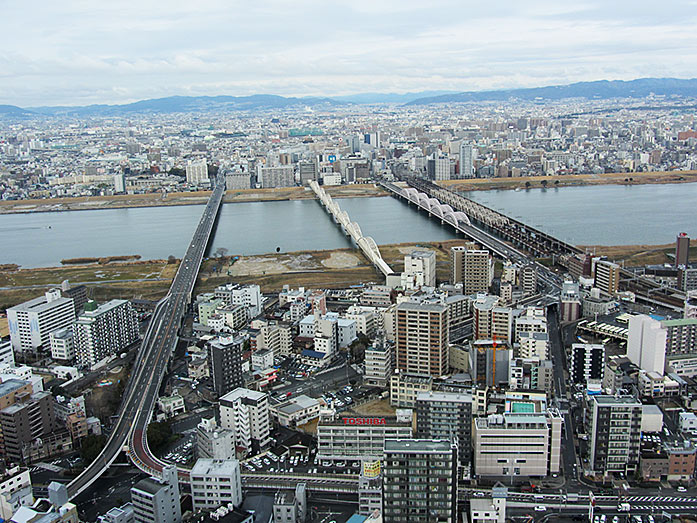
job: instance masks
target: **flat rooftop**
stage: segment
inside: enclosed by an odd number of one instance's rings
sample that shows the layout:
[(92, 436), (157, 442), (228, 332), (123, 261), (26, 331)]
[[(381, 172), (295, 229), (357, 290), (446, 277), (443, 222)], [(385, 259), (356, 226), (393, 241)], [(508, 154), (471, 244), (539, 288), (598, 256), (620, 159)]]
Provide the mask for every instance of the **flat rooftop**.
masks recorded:
[(386, 439), (384, 447), (385, 452), (425, 454), (434, 454), (447, 453), (451, 452), (451, 443), (446, 440), (407, 439)]

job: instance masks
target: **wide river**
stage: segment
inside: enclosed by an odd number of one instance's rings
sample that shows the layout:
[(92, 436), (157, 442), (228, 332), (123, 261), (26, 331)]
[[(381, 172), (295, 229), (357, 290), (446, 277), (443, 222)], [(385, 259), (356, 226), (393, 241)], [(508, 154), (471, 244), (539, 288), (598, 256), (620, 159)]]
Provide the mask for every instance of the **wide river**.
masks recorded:
[[(519, 191), (485, 191), (468, 193), (470, 197), (575, 244), (659, 244), (672, 242), (678, 232), (687, 232), (692, 238), (697, 235), (697, 184), (617, 186), (601, 186)], [(25, 267), (46, 267), (60, 265), (60, 260), (67, 258), (138, 254), (144, 259), (166, 258), (170, 254), (181, 257), (204, 207), (197, 205), (0, 215), (0, 263), (15, 263)], [(283, 252), (350, 247), (349, 242), (315, 199), (291, 201), (238, 203), (223, 205), (211, 251), (223, 246), (232, 254), (248, 255), (275, 252), (278, 247)], [(378, 244), (445, 240), (456, 237), (452, 230), (393, 197), (341, 199), (340, 204), (360, 226), (364, 234), (372, 236)]]

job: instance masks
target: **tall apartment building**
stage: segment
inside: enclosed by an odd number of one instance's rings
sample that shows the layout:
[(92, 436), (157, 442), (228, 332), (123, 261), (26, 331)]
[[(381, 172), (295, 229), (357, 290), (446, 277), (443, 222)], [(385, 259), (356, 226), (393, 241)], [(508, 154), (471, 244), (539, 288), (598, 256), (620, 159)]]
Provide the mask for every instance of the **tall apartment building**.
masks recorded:
[(560, 468), (562, 417), (556, 409), (550, 409), (546, 412), (509, 412), (502, 414), (495, 414), (475, 419), (472, 437), (473, 441), (474, 473), (481, 476), (532, 476), (543, 477), (558, 473)]
[(255, 284), (242, 285), (236, 284), (228, 284), (219, 286), (215, 289), (214, 294), (215, 298), (222, 299), (226, 305), (242, 305), (248, 309), (248, 318), (252, 319), (261, 314), (263, 305), (263, 297), (261, 293), (259, 285)]
[(628, 475), (635, 472), (639, 466), (642, 408), (642, 403), (630, 396), (610, 396), (596, 395), (587, 397), (588, 404), (586, 408), (586, 429), (589, 436), (588, 446), (590, 467), (598, 474), (607, 475), (617, 473)]
[(493, 261), (488, 250), (477, 249), (471, 244), (468, 246), (457, 246), (451, 248), (451, 283), (455, 284), (458, 283), (463, 283), (463, 294), (468, 295), (488, 292), (493, 276)]
[(282, 167), (259, 167), (258, 176), (263, 188), (286, 187), (291, 187), (295, 185), (295, 177), (294, 168), (291, 166), (286, 166)]
[(417, 394), (415, 410), (416, 414), (416, 437), (426, 439), (438, 439), (450, 441), (455, 440), (459, 450), (458, 455), (459, 465), (464, 466), (470, 465), (472, 457), (471, 453), (472, 411), (473, 398), (471, 394), (448, 392), (432, 392)]
[(49, 349), (50, 345), (50, 333), (58, 329), (70, 326), (75, 319), (74, 303), (72, 299), (62, 297), (59, 289), (52, 289), (42, 296), (7, 309), (7, 316), (12, 345), (13, 349), (18, 352), (34, 350), (41, 348)]
[(313, 161), (299, 161), (298, 164), (298, 171), (300, 183), (303, 185), (307, 185), (311, 181), (316, 181), (318, 177), (318, 168), (317, 164)]
[(685, 233), (679, 233), (676, 239), (675, 262), (675, 267), (684, 266), (688, 266), (689, 260), (689, 256), (690, 240), (689, 236)]
[(138, 523), (179, 523), (182, 518), (177, 470), (174, 465), (168, 465), (163, 468), (161, 480), (154, 477), (142, 479), (131, 488), (131, 498), (134, 510), (133, 522)]
[(619, 290), (620, 270), (620, 266), (606, 260), (597, 260), (595, 267), (595, 276), (594, 285), (603, 292), (610, 295), (614, 295)]
[(684, 266), (678, 267), (677, 282), (678, 288), (684, 292), (697, 290), (697, 268), (689, 268)]
[(221, 427), (235, 431), (236, 446), (244, 448), (255, 453), (259, 450), (268, 447), (271, 441), (270, 433), (271, 425), (268, 394), (243, 388), (237, 388), (220, 398), (220, 413)]
[(201, 510), (214, 510), (230, 503), (238, 508), (242, 503), (242, 492), (239, 460), (234, 459), (220, 460), (202, 458), (197, 460), (190, 473), (193, 508), (194, 512)]
[(427, 175), (429, 179), (437, 181), (446, 180), (450, 180), (450, 159), (446, 156), (442, 156), (435, 153), (430, 157), (428, 158), (426, 166), (427, 168)]
[(251, 339), (257, 350), (262, 349), (266, 349), (270, 350), (276, 355), (286, 356), (291, 354), (293, 346), (293, 337), (290, 324), (286, 322), (280, 322), (275, 320), (260, 319), (253, 321), (251, 325), (253, 329), (257, 329), (256, 335)]
[(392, 346), (385, 342), (381, 343), (376, 343), (369, 347), (365, 351), (364, 364), (365, 370), (364, 379), (367, 384), (384, 388), (388, 386), (394, 367), (394, 352)]
[(85, 312), (73, 323), (73, 334), (76, 356), (78, 365), (90, 368), (105, 358), (123, 350), (139, 339), (139, 328), (137, 314), (129, 301), (115, 299), (97, 307), (93, 302), (88, 302)]
[(216, 393), (221, 396), (238, 387), (243, 386), (242, 369), (242, 358), (244, 339), (239, 336), (231, 336), (227, 337), (220, 337), (215, 340), (210, 341), (207, 346), (209, 374), (213, 380), (213, 387)]
[(71, 327), (65, 327), (51, 332), (50, 336), (51, 358), (57, 360), (68, 362), (74, 360), (76, 356), (73, 328)]
[(519, 277), (521, 286), (523, 290), (526, 295), (534, 295), (537, 291), (537, 271), (535, 265), (531, 264), (527, 264), (521, 268)]
[(436, 283), (436, 256), (434, 251), (416, 250), (405, 256), (404, 261), (404, 271), (402, 274), (403, 288), (417, 288), (425, 286), (431, 287), (435, 287)]
[(27, 447), (39, 438), (43, 438), (52, 434), (56, 428), (54, 409), (54, 401), (52, 395), (47, 392), (39, 392), (34, 394), (16, 394), (14, 403), (0, 411), (0, 432), (2, 436), (2, 452), (6, 459), (15, 463), (23, 463)]
[(207, 161), (204, 159), (200, 159), (198, 160), (188, 160), (186, 167), (186, 182), (192, 185), (199, 185), (209, 181)]
[(449, 366), (448, 341), (448, 326), (447, 307), (443, 305), (403, 302), (396, 307), (396, 342), (397, 368), (407, 373), (425, 375), (436, 377), (447, 374)]
[(634, 363), (641, 368), (649, 372), (657, 372), (662, 374), (664, 372), (666, 351), (665, 351), (667, 340), (667, 331), (661, 327), (660, 322), (645, 315), (638, 315), (630, 318), (629, 323), (629, 331), (627, 345), (627, 357)]
[(457, 521), (457, 447), (449, 441), (439, 440), (402, 439), (385, 441), (385, 459), (383, 469), (383, 492), (382, 515), (384, 520), (393, 523), (453, 523)]
[(515, 314), (512, 308), (497, 306), (499, 299), (497, 296), (481, 295), (473, 302), (473, 321), (474, 335), (475, 339), (494, 339), (498, 342), (504, 344), (513, 342), (513, 330)]
[(88, 300), (87, 286), (83, 285), (72, 286), (68, 280), (64, 280), (61, 284), (60, 290), (62, 297), (73, 299), (76, 318), (84, 309), (84, 307)]
[(459, 174), (459, 178), (470, 178), (474, 177), (474, 154), (473, 145), (468, 144), (463, 141), (460, 145)]
[(251, 188), (251, 173), (242, 171), (227, 171), (225, 174), (225, 178), (226, 190), (242, 190)]
[(591, 344), (573, 343), (571, 349), (571, 355), (570, 376), (573, 383), (580, 384), (585, 384), (590, 380), (602, 380), (604, 376), (605, 362), (605, 347), (601, 344)]

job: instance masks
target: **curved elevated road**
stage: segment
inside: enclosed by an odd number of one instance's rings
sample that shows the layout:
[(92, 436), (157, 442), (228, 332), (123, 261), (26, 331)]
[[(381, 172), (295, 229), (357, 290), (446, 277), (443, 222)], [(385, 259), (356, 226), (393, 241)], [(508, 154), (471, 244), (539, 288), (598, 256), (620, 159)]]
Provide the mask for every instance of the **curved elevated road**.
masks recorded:
[(146, 431), (169, 358), (176, 346), (180, 325), (191, 299), (191, 295), (210, 236), (221, 204), (225, 189), (224, 178), (219, 174), (216, 184), (189, 246), (176, 274), (167, 296), (158, 302), (145, 335), (129, 381), (129, 386), (122, 401), (120, 415), (102, 452), (86, 470), (68, 485), (69, 496), (73, 498), (93, 484), (106, 470), (126, 445), (129, 456), (140, 469), (155, 475), (160, 475), (163, 465), (150, 453), (145, 436)]

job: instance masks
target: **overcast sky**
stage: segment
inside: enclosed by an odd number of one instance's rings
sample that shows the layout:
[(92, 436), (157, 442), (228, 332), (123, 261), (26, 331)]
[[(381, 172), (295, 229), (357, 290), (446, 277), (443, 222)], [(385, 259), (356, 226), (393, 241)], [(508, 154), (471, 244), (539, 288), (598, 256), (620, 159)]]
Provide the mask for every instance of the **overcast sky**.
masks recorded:
[(363, 92), (404, 92), (441, 89), (458, 91), (551, 85), (587, 80), (672, 76), (686, 79), (697, 76), (697, 0), (670, 1), (620, 0), (492, 0), (488, 1), (392, 0), (245, 0), (134, 1), (79, 0), (0, 0), (0, 102), (20, 106), (119, 103), (172, 95), (243, 95), (261, 93), (304, 96), (353, 94)]

